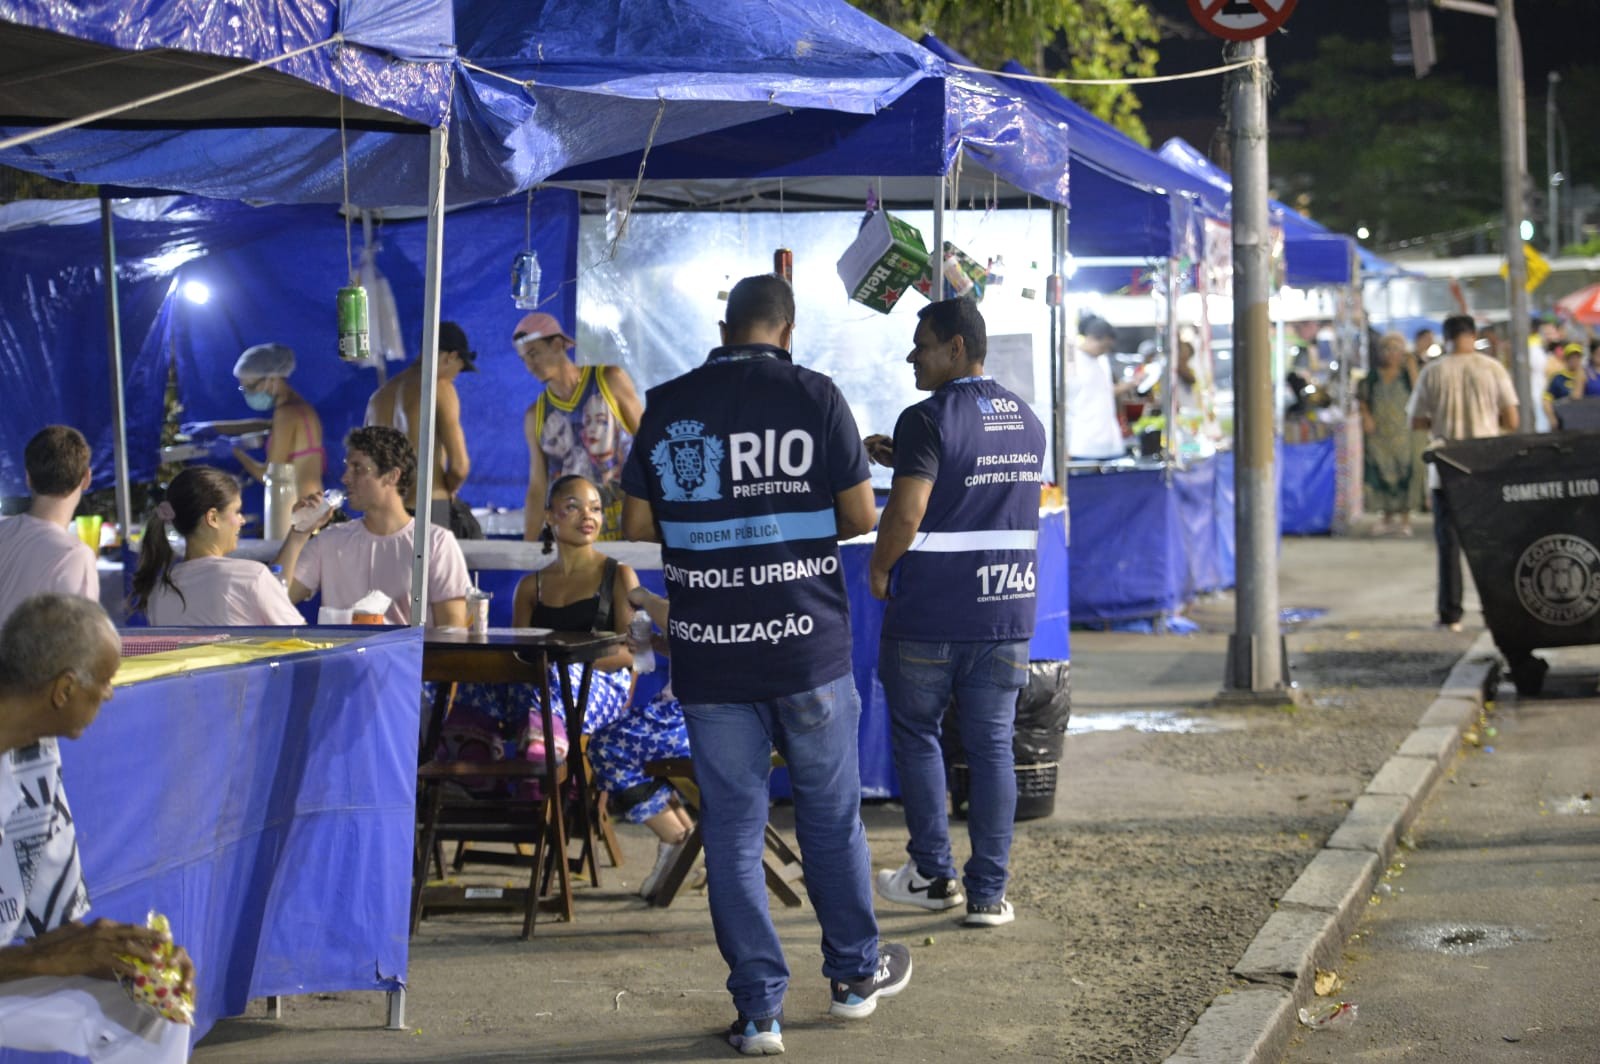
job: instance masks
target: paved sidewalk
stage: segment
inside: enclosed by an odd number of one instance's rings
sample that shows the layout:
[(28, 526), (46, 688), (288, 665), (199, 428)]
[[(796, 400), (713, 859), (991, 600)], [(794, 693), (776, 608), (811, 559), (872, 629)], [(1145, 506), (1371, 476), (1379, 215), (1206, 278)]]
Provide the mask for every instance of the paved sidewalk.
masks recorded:
[[(916, 971), (911, 987), (862, 1024), (828, 1020), (814, 916), (806, 909), (774, 912), (793, 972), (784, 1037), (791, 1056), (894, 1064), (989, 1059), (1117, 1064), (1156, 1064), (1176, 1052), (1213, 999), (1240, 997), (1236, 967), (1284, 897), (1413, 730), (1478, 632), (1438, 632), (1431, 625), (1432, 547), (1424, 527), (1415, 540), (1317, 539), (1284, 542), (1283, 605), (1327, 610), (1289, 634), (1290, 664), (1313, 697), (1303, 710), (1210, 708), (1222, 676), (1232, 599), (1220, 597), (1195, 606), (1203, 631), (1194, 637), (1073, 634), (1074, 717), (1053, 817), (1020, 824), (1012, 857), (1017, 923), (991, 932), (963, 932), (948, 915), (879, 905), (882, 934), (913, 947)], [(466, 915), (427, 921), (412, 945), (408, 1033), (382, 1031), (382, 998), (368, 992), (286, 998), (282, 1020), (267, 1020), (256, 1001), (246, 1017), (221, 1023), (195, 1054), (196, 1064), (265, 1064), (282, 1061), (718, 1061), (738, 1058), (716, 1035), (732, 1017), (702, 892), (685, 894), (668, 911), (648, 910), (630, 894), (655, 847), (637, 828), (622, 833), (627, 865), (605, 871), (604, 889), (582, 888), (573, 924), (542, 923), (533, 943), (516, 942), (514, 920)], [(877, 803), (863, 809), (875, 865), (889, 868), (904, 861), (904, 826), (898, 805)]]

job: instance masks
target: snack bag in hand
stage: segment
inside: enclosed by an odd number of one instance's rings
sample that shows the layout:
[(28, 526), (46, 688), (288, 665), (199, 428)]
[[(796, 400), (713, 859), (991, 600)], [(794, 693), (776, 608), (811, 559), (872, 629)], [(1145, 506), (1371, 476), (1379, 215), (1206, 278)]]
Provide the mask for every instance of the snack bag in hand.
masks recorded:
[(127, 954), (120, 958), (135, 968), (136, 976), (120, 976), (121, 983), (134, 1001), (150, 1006), (171, 1022), (187, 1025), (194, 1024), (194, 1001), (192, 988), (184, 986), (182, 972), (176, 960), (169, 921), (164, 915), (151, 910), (145, 926), (163, 936), (163, 944), (157, 948), (158, 959), (153, 964)]

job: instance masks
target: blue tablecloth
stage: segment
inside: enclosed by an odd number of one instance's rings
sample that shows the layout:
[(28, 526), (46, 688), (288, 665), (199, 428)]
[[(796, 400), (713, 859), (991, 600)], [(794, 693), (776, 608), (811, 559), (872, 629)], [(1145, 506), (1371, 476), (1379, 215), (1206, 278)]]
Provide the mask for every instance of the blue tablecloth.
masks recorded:
[(1332, 533), (1336, 495), (1337, 440), (1331, 436), (1324, 439), (1298, 443), (1284, 443), (1280, 449), (1280, 529), (1284, 535), (1323, 535)]
[[(62, 743), (65, 787), (72, 808), (94, 916), (142, 924), (148, 909), (164, 912), (198, 969), (196, 1040), (222, 1017), (241, 1013), (250, 998), (322, 991), (397, 989), (406, 978), (422, 642), (419, 628), (369, 635), (339, 648), (142, 682), (119, 690), (81, 740)], [(6, 1061), (75, 1060), (70, 1056), (5, 1053)], [(383, 1005), (374, 1002), (374, 1024), (381, 1023)]]
[[(1155, 617), (1178, 610), (1196, 595), (1232, 587), (1235, 579), (1235, 516), (1234, 455), (1226, 451), (1182, 469), (1117, 469), (1071, 476), (1067, 487), (1072, 533), (1070, 557), (1072, 620), (1076, 623), (1114, 622)], [(1279, 446), (1279, 511), (1282, 535), (1328, 534), (1332, 529), (1335, 501), (1336, 440), (1331, 438), (1303, 443), (1285, 443)]]
[(1200, 460), (1187, 469), (1122, 469), (1071, 476), (1067, 486), (1072, 535), (1069, 555), (1071, 620), (1076, 623), (1110, 622), (1159, 616), (1178, 610), (1196, 594), (1231, 587), (1234, 581), (1233, 520), (1233, 465), (1230, 454)]

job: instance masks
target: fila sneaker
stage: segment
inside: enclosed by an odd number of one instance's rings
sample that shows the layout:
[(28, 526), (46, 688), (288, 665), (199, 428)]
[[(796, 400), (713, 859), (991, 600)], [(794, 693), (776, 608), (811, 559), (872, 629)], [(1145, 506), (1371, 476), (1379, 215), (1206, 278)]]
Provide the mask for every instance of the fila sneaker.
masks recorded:
[(862, 1019), (872, 1014), (880, 997), (885, 998), (894, 996), (901, 992), (909, 982), (912, 972), (912, 958), (908, 948), (898, 944), (880, 943), (878, 965), (874, 972), (848, 981), (831, 980), (831, 995), (830, 1014), (847, 1019)]
[(964, 897), (955, 880), (948, 877), (923, 877), (917, 869), (913, 861), (909, 861), (898, 870), (879, 870), (876, 876), (876, 892), (887, 901), (916, 906), (935, 911), (943, 911), (962, 904)]

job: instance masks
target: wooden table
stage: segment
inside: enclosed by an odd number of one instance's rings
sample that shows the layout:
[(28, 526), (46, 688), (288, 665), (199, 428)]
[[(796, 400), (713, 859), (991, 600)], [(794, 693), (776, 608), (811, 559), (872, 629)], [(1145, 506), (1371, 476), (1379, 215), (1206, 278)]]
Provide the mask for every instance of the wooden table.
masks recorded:
[[(567, 727), (570, 740), (567, 767), (578, 787), (578, 823), (585, 836), (581, 860), (587, 863), (592, 883), (599, 885), (593, 826), (586, 799), (587, 783), (580, 742), (594, 662), (609, 653), (624, 637), (618, 633), (557, 632), (546, 629), (493, 629), (477, 634), (461, 630), (429, 630), (424, 639), (422, 678), (439, 685), (425, 729), (420, 759), (427, 767), (438, 744), (450, 703), (450, 685), (465, 682), (496, 684), (529, 683), (538, 687), (541, 724), (546, 737), (554, 735), (548, 667), (557, 665), (562, 702), (568, 707)], [(572, 920), (570, 867), (566, 857), (565, 817), (554, 743), (546, 742), (547, 755), (542, 774), (545, 795), (556, 795), (555, 848), (565, 918)], [(429, 853), (421, 851), (420, 839), (414, 888), (417, 915), (430, 897), (439, 897), (453, 906), (458, 899), (443, 899), (443, 888), (423, 889)], [(584, 665), (575, 698), (566, 667), (574, 662)], [(524, 937), (531, 935), (535, 902), (527, 898)], [(492, 775), (488, 765), (476, 765), (474, 775)], [(537, 814), (530, 802), (529, 816)]]

